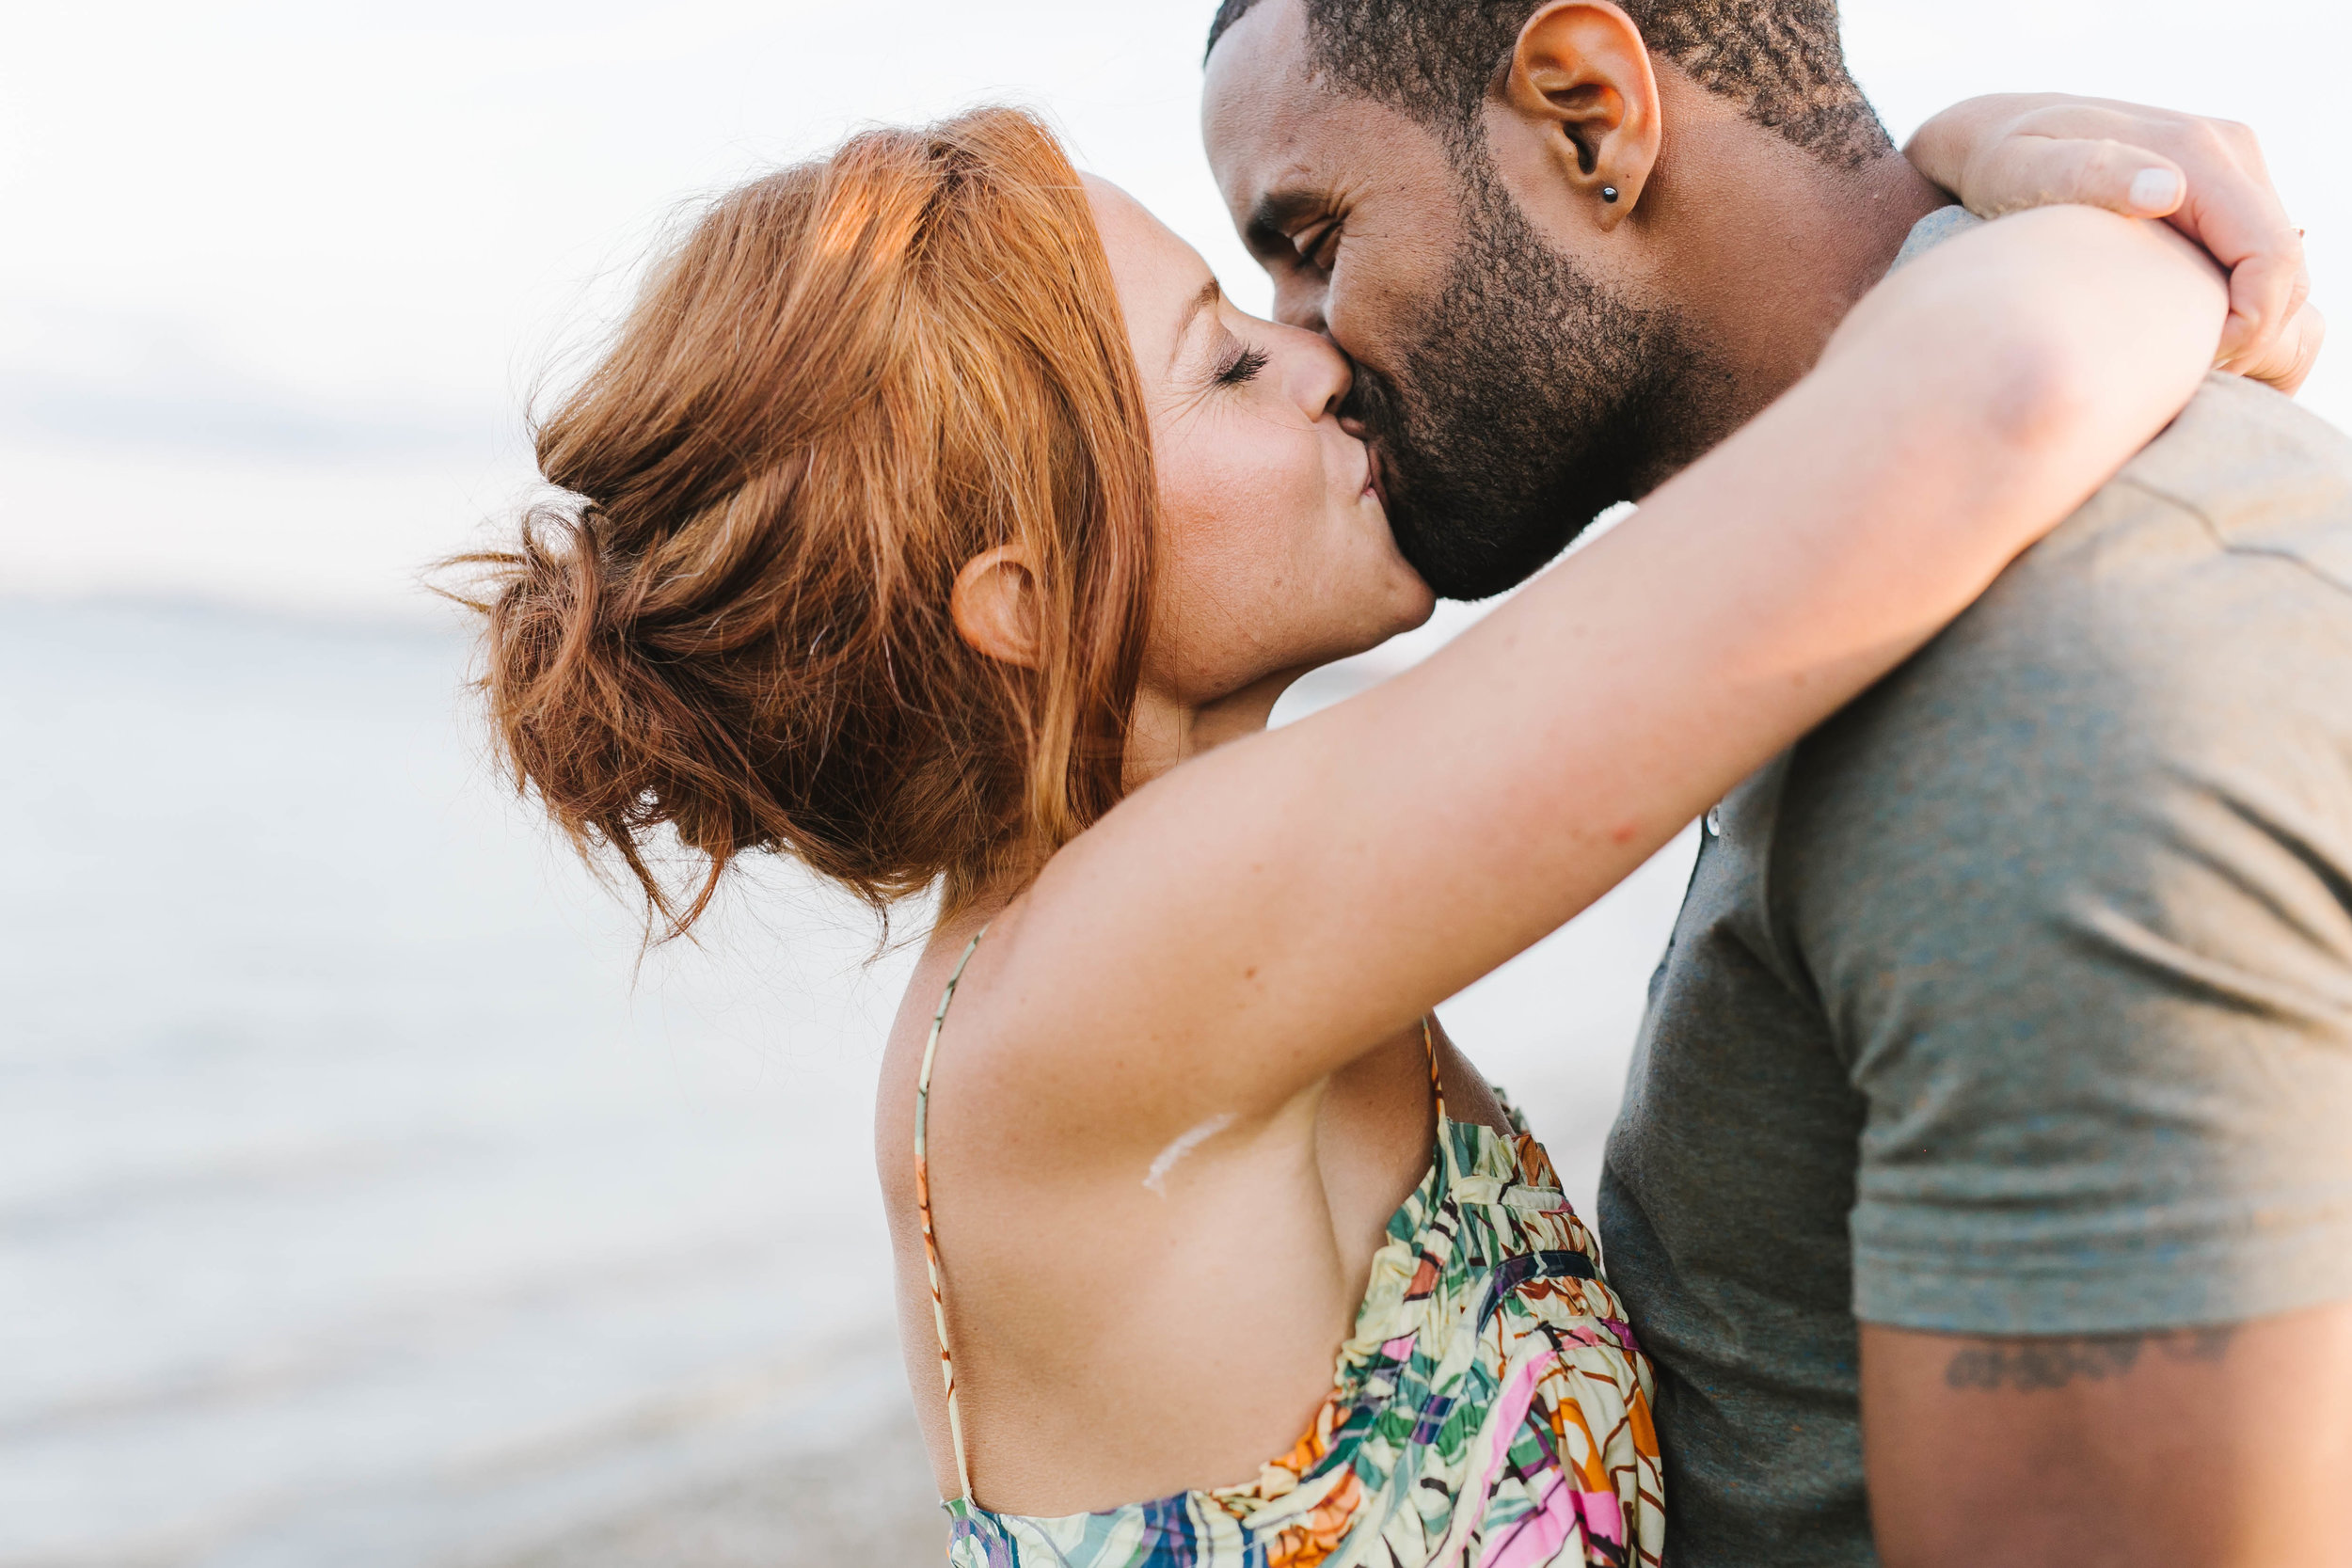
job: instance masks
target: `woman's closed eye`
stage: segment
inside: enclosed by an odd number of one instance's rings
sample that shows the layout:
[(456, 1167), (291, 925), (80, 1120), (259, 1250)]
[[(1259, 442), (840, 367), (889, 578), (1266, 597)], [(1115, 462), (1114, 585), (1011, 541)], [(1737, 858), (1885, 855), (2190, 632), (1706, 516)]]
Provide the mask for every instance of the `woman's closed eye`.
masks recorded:
[(1265, 350), (1237, 341), (1216, 375), (1218, 386), (1238, 387), (1255, 380), (1270, 362), (1270, 356)]

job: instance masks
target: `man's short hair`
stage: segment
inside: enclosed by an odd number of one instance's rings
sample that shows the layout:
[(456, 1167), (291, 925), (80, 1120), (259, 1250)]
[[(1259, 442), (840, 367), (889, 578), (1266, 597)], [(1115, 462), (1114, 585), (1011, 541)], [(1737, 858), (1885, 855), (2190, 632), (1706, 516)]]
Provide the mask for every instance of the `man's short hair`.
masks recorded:
[[(1619, 0), (1652, 49), (1708, 90), (1738, 102), (1749, 118), (1826, 160), (1851, 167), (1891, 150), (1891, 141), (1844, 64), (1836, 0)], [(1304, 0), (1314, 66), (1339, 87), (1390, 103), (1451, 138), (1461, 138), (1476, 122), (1496, 74), (1542, 0)], [(1259, 0), (1223, 0), (1209, 35), (1209, 52)]]

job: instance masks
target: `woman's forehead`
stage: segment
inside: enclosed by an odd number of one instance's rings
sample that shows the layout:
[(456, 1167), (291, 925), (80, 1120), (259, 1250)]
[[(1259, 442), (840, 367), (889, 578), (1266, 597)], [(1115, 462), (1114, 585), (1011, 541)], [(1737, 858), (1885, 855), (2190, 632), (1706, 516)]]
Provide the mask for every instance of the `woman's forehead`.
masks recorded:
[(1138, 356), (1147, 364), (1165, 361), (1189, 307), (1214, 275), (1199, 253), (1116, 183), (1092, 174), (1082, 176)]

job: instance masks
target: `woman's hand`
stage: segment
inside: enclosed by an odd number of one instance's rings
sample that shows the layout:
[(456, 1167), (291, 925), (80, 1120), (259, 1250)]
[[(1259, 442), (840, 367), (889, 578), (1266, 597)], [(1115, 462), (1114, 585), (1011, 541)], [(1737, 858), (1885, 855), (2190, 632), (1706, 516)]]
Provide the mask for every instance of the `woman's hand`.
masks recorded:
[(2051, 95), (2000, 95), (1970, 99), (1922, 125), (1905, 150), (1921, 171), (1984, 217), (2059, 202), (2098, 206), (2133, 218), (2164, 219), (2207, 250), (2231, 275), (2231, 311), (2216, 363), (2221, 368), (2293, 393), (2307, 377), (2323, 343), (2325, 322), (2308, 301), (2310, 283), (2300, 231), (2290, 222), (2267, 171), (2257, 138), (2246, 125), (2118, 103)]

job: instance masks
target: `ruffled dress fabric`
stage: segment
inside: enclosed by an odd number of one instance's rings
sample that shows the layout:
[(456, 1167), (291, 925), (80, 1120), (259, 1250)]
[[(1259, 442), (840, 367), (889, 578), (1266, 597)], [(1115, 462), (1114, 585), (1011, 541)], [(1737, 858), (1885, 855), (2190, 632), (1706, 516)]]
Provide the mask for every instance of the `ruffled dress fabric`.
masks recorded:
[(1653, 1375), (1599, 1270), (1597, 1244), (1562, 1193), (1549, 1158), (1514, 1111), (1515, 1136), (1439, 1116), (1437, 1155), (1423, 1182), (1391, 1219), (1330, 1397), (1300, 1443), (1245, 1487), (1191, 1492), (1097, 1513), (1046, 1519), (993, 1513), (961, 1500), (949, 1503), (952, 1568), (1619, 1568), (1661, 1562), (1664, 1513), (1658, 1441), (1650, 1415)]

